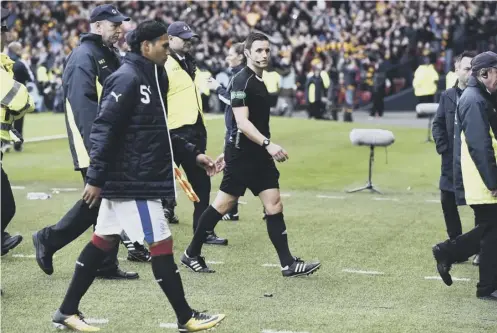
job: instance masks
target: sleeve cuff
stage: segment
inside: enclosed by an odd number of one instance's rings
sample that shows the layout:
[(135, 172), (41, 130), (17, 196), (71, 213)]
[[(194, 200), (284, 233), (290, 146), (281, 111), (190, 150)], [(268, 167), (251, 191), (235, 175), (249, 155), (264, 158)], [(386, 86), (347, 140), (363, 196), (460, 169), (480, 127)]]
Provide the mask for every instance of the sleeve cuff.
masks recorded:
[(105, 182), (105, 181), (104, 177), (98, 174), (95, 170), (90, 167), (87, 172), (86, 178), (86, 182), (91, 185), (94, 186), (102, 188), (104, 186)]

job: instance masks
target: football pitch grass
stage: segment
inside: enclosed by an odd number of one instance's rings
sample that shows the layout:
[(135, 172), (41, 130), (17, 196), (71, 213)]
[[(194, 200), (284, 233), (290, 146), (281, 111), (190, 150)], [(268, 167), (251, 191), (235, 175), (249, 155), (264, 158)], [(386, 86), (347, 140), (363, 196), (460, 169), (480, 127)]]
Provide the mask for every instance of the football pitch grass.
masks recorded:
[[(306, 260), (320, 259), (323, 267), (311, 277), (286, 279), (281, 276), (275, 251), (268, 237), (259, 199), (248, 194), (241, 199), (239, 222), (220, 221), (216, 230), (218, 235), (229, 239), (229, 247), (204, 246), (203, 254), (217, 272), (213, 274), (196, 274), (180, 266), (180, 270), (188, 299), (194, 309), (225, 313), (227, 317), (215, 331), (220, 333), (293, 332), (325, 333), (330, 332), (497, 332), (497, 309), (495, 303), (478, 300), (475, 295), (478, 272), (469, 262), (453, 266), (452, 276), (460, 279), (448, 288), (437, 277), (431, 246), (446, 237), (438, 192), (439, 159), (432, 144), (423, 142), (427, 130), (396, 127), (381, 127), (393, 131), (397, 140), (388, 150), (388, 164), (384, 149), (376, 149), (373, 181), (385, 194), (357, 193), (348, 195), (345, 190), (364, 185), (367, 177), (369, 148), (352, 146), (348, 138), (351, 128), (368, 128), (368, 124), (352, 124), (273, 118), (271, 122), (273, 140), (288, 150), (291, 160), (279, 165), (285, 217), (292, 253)], [(81, 176), (73, 170), (67, 139), (25, 144), (24, 153), (7, 153), (3, 159), (4, 167), (16, 189), (17, 214), (8, 229), (12, 234), (21, 233), (25, 240), (1, 260), (1, 283), (4, 294), (1, 299), (1, 332), (54, 332), (49, 319), (61, 302), (72, 275), (77, 257), (90, 238), (91, 230), (57, 253), (54, 259), (55, 274), (47, 277), (35, 263), (31, 234), (41, 228), (54, 223), (81, 197)], [(167, 325), (175, 322), (173, 311), (153, 277), (150, 264), (126, 262), (126, 250), (122, 245), (119, 253), (121, 268), (140, 272), (140, 280), (116, 282), (97, 280), (83, 299), (80, 309), (86, 316), (98, 321), (103, 332), (176, 332)], [(192, 236), (191, 224), (192, 206), (184, 194), (179, 192), (177, 212), (181, 224), (171, 226), (175, 242), (176, 262)], [(62, 115), (28, 115), (26, 122), (27, 137), (63, 134), (65, 130)], [(209, 137), (208, 154), (215, 158), (221, 150), (224, 131), (223, 119), (207, 121)], [(471, 209), (464, 207), (462, 211), (463, 229), (468, 230), (474, 223)], [(27, 192), (44, 192), (53, 194), (49, 200), (27, 200)], [(220, 184), (221, 174), (212, 179), (212, 199)], [(52, 193), (52, 188), (74, 188), (78, 191)]]

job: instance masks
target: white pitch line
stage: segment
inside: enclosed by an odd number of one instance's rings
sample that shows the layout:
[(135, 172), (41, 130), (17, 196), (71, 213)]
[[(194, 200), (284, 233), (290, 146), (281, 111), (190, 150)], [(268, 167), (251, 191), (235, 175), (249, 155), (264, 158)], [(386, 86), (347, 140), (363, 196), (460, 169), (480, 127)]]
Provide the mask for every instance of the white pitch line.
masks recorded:
[(276, 264), (271, 264), (265, 263), (267, 264), (263, 264), (262, 267), (280, 267), (280, 265)]
[[(427, 280), (441, 280), (443, 279), (439, 276), (425, 276), (424, 279)], [(455, 281), (461, 281), (468, 282), (472, 280), (468, 278), (462, 278), (452, 277), (452, 280)]]
[(221, 265), (225, 263), (221, 261), (206, 261), (206, 263), (210, 264), (214, 264), (215, 265), (217, 264)]
[(238, 204), (246, 205), (248, 203), (245, 201), (238, 201)]
[(316, 195), (317, 198), (330, 199), (345, 199), (345, 197), (343, 196), (338, 196), (322, 195)]
[[(12, 257), (17, 258), (36, 258), (36, 255), (34, 254), (12, 254)], [(51, 256), (54, 257), (58, 257), (55, 255)]]
[(22, 254), (13, 254), (12, 257), (19, 258), (36, 258), (36, 255), (32, 254), (28, 255)]
[(308, 332), (304, 332), (288, 331), (282, 331), (268, 330), (264, 329), (263, 331), (262, 329), (262, 333), (310, 333)]
[(397, 198), (386, 198), (374, 197), (373, 200), (380, 201), (399, 201), (399, 199)]
[(291, 194), (289, 193), (280, 193), (280, 196), (283, 197), (291, 197)]
[(342, 272), (353, 273), (357, 274), (374, 275), (383, 275), (386, 273), (375, 271), (367, 271), (361, 270), (347, 269), (343, 269)]
[(432, 199), (430, 200), (425, 200), (425, 202), (430, 203), (440, 203), (440, 200), (436, 200)]
[(110, 321), (108, 319), (104, 318), (84, 318), (85, 321), (89, 324), (106, 324)]
[(11, 186), (11, 189), (16, 190), (22, 190), (26, 188), (25, 186)]
[(63, 192), (72, 192), (82, 190), (78, 188), (53, 188), (50, 190), (54, 191)]
[(24, 140), (25, 143), (38, 142), (54, 140), (67, 138), (68, 137), (67, 134), (60, 134), (58, 135), (42, 136), (38, 137), (30, 138)]
[(163, 328), (178, 329), (178, 325), (174, 323), (160, 323), (159, 327)]

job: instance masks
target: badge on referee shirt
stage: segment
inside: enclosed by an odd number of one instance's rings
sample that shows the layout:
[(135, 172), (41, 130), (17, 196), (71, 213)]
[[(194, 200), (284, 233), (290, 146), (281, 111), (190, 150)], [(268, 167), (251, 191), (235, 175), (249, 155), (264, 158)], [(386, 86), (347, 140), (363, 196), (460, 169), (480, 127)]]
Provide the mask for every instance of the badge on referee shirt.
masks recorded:
[(246, 93), (243, 91), (232, 91), (231, 94), (231, 99), (242, 99), (246, 98)]

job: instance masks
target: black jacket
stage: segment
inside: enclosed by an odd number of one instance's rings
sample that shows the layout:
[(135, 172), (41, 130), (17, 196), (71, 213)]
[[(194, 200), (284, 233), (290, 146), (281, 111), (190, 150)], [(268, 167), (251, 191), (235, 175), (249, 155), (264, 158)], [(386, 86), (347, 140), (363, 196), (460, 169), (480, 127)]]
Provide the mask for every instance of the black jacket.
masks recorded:
[(90, 154), (91, 161), (87, 174), (87, 182), (92, 185), (103, 187), (102, 197), (107, 198), (155, 199), (162, 198), (175, 198), (175, 192), (173, 162), (173, 146), (176, 153), (183, 153), (194, 160), (198, 154), (196, 148), (176, 135), (171, 139), (165, 118), (167, 83), (165, 70), (140, 55), (129, 53), (124, 58), (123, 65), (105, 81), (101, 102), (90, 135), (92, 147)]
[(454, 182), (457, 205), (488, 204), (497, 204), (497, 198), (492, 197), (491, 192), (497, 189), (497, 107), (495, 99), (475, 77), (470, 77), (467, 87), (461, 96), (456, 113), (454, 144)]
[(10, 53), (9, 52), (9, 57), (15, 62), (13, 67), (14, 79), (18, 82), (24, 85), (25, 85), (30, 82), (33, 82), (33, 78), (31, 76), (27, 67), (22, 61), (20, 57), (14, 54)]
[[(322, 97), (326, 97), (327, 96), (327, 92), (324, 86), (323, 80), (322, 79), (320, 75), (318, 76), (312, 75), (307, 79), (305, 88), (305, 92), (306, 100), (307, 104), (319, 103), (323, 103), (321, 101)], [(311, 84), (314, 84), (314, 96), (311, 96), (315, 99), (313, 103), (310, 102), (311, 97), (310, 95), (309, 88)]]
[(441, 155), (441, 175), (439, 183), (439, 186), (441, 190), (454, 192), (453, 175), (453, 155), (454, 127), (455, 115), (458, 98), (462, 94), (462, 90), (456, 87), (454, 87), (445, 91), (441, 94), (438, 108), (433, 121), (432, 131), (433, 137), (435, 141), (437, 153)]
[(118, 69), (120, 65), (120, 56), (115, 49), (110, 49), (104, 44), (100, 35), (90, 33), (81, 35), (80, 44), (71, 53), (66, 60), (63, 73), (64, 109), (66, 116), (66, 124), (74, 166), (76, 170), (87, 168), (89, 163), (88, 154), (91, 148), (89, 137), (92, 125), (97, 113), (100, 91), (106, 78)]

